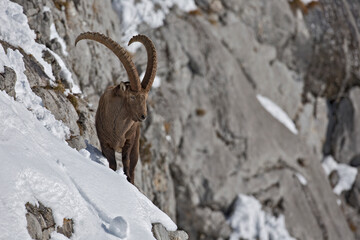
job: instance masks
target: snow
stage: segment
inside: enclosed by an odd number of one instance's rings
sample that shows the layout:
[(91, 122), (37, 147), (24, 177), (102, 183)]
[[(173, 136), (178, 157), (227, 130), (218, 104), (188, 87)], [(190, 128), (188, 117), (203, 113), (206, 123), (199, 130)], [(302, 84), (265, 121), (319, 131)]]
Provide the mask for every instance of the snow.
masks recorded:
[[(126, 42), (130, 40), (132, 36), (138, 34), (137, 30), (139, 25), (146, 24), (153, 28), (159, 27), (163, 25), (165, 17), (169, 12), (171, 7), (172, 7), (176, 4), (181, 10), (185, 11), (189, 11), (197, 9), (194, 0), (184, 0), (180, 1), (172, 0), (139, 0), (141, 1), (133, 0), (113, 0), (112, 3), (114, 9), (117, 13), (119, 17), (121, 25), (121, 29), (124, 29), (122, 39), (123, 42)], [(134, 53), (139, 45), (132, 45), (127, 48)]]
[(66, 79), (67, 82), (71, 88), (71, 92), (75, 94), (80, 94), (81, 92), (81, 91), (78, 85), (75, 84), (72, 78), (72, 74), (71, 73), (67, 68), (65, 64), (59, 55), (52, 51), (53, 50), (47, 49), (55, 58), (61, 68), (61, 72), (60, 73), (64, 79)]
[(316, 2), (319, 0), (301, 0), (305, 5), (310, 3), (312, 2)]
[[(60, 37), (57, 31), (54, 23), (52, 23), (50, 27), (50, 40), (56, 39), (60, 44), (61, 46), (63, 55), (66, 56), (68, 55), (68, 52), (66, 50), (66, 44), (64, 40)], [(44, 10), (45, 12), (45, 7)]]
[(110, 222), (109, 232), (118, 237), (122, 239), (126, 238), (129, 233), (128, 223), (127, 223), (125, 219), (120, 216), (119, 216), (115, 218)]
[(298, 133), (298, 131), (294, 123), (284, 110), (279, 107), (279, 106), (269, 99), (259, 94), (256, 96), (261, 105), (276, 119), (280, 122), (286, 127), (294, 134), (297, 135)]
[(103, 165), (107, 167), (109, 167), (109, 164), (107, 160), (102, 154), (100, 150), (99, 150), (95, 147), (90, 144), (86, 141), (86, 145), (87, 145), (86, 149), (81, 149), (79, 152), (86, 158), (93, 161)]
[(50, 8), (46, 6), (44, 6), (43, 9), (42, 13), (43, 11), (43, 13), (46, 12), (51, 12)]
[(356, 179), (357, 173), (358, 173), (357, 168), (344, 164), (340, 163), (337, 163), (333, 157), (333, 156), (330, 155), (325, 157), (322, 163), (323, 168), (327, 176), (329, 176), (333, 171), (337, 171), (337, 172), (339, 176), (339, 180), (333, 190), (335, 194), (339, 195), (344, 191), (350, 190), (352, 187)]
[(16, 47), (22, 48), (28, 55), (33, 55), (38, 62), (43, 66), (46, 74), (51, 80), (55, 80), (52, 71), (51, 65), (44, 61), (42, 57), (42, 52), (47, 48), (43, 45), (35, 42), (36, 35), (34, 31), (30, 29), (26, 15), (23, 14), (23, 8), (19, 5), (8, 0), (0, 0), (0, 36), (1, 40), (5, 41)]
[[(152, 85), (152, 88), (159, 88), (161, 85), (161, 78), (157, 76), (155, 76), (154, 81)], [(144, 78), (145, 74), (145, 72), (142, 72), (139, 78), (142, 80)]]
[(4, 71), (4, 66), (10, 67), (15, 71), (17, 79), (15, 86), (16, 100), (22, 103), (25, 107), (31, 111), (42, 124), (44, 126), (56, 136), (60, 139), (64, 141), (70, 136), (69, 128), (65, 126), (62, 122), (57, 121), (50, 111), (43, 107), (42, 99), (32, 92), (30, 85), (25, 74), (24, 75), (25, 68), (22, 54), (17, 50), (8, 49), (6, 55), (2, 46), (0, 44), (0, 73)]
[(233, 230), (229, 240), (247, 239), (252, 240), (258, 239), (261, 240), (270, 240), (274, 239), (281, 240), (296, 240), (291, 237), (286, 229), (285, 224), (284, 217), (285, 216), (281, 215), (277, 218), (268, 213), (262, 211), (260, 202), (252, 196), (248, 196), (243, 194), (239, 194), (237, 199), (235, 203), (235, 209), (228, 221)]
[[(55, 85), (55, 78), (52, 72), (52, 68), (50, 64), (45, 61), (42, 57), (43, 51), (47, 50), (55, 57), (61, 68), (61, 74), (63, 74), (64, 78), (69, 84), (73, 93), (80, 93), (80, 89), (74, 82), (69, 71), (64, 63), (60, 57), (44, 45), (35, 42), (36, 36), (35, 32), (30, 29), (26, 15), (23, 14), (23, 8), (18, 4), (12, 2), (8, 0), (0, 0), (0, 39), (10, 44), (15, 47), (21, 48), (26, 54), (34, 56), (37, 61), (42, 65), (45, 73), (50, 79), (50, 84), (54, 86)], [(63, 52), (65, 49), (63, 46)], [(46, 8), (43, 9), (46, 11)]]
[[(26, 109), (23, 103), (15, 101), (4, 92), (0, 90), (0, 166), (0, 210), (1, 214), (0, 225), (0, 239), (31, 239), (26, 228), (25, 206), (26, 201), (36, 205), (39, 201), (53, 210), (54, 218), (57, 225), (62, 225), (63, 218), (71, 218), (75, 221), (73, 240), (82, 239), (117, 239), (120, 235), (128, 240), (143, 239), (154, 239), (151, 230), (151, 223), (161, 222), (168, 230), (176, 230), (176, 226), (168, 216), (161, 211), (134, 186), (128, 182), (123, 174), (118, 174), (110, 169), (90, 160), (47, 131), (32, 113)], [(51, 238), (58, 239), (65, 239), (58, 234), (54, 233)]]
[[(318, 0), (302, 0), (300, 1), (306, 5), (312, 2), (318, 2)], [(289, 0), (289, 2), (292, 2), (294, 0)]]
[(298, 179), (301, 184), (305, 186), (306, 184), (307, 186), (307, 181), (305, 177), (301, 174), (299, 173), (295, 173), (295, 175)]

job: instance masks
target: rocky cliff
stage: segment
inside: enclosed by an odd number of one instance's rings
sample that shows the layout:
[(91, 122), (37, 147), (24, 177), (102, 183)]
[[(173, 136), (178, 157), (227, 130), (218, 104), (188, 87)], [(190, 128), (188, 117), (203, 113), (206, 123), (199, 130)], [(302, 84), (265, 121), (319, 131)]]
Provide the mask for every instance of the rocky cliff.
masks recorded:
[[(333, 191), (336, 181), (331, 185), (322, 167), (324, 157), (331, 154), (338, 162), (360, 168), (359, 86), (360, 4), (352, 0), (329, 1), (325, 0), (306, 5), (300, 1), (232, 0), (196, 0), (197, 9), (187, 12), (174, 5), (167, 14), (163, 25), (155, 28), (145, 24), (139, 25), (137, 31), (147, 35), (154, 41), (158, 52), (158, 75), (162, 81), (160, 87), (151, 89), (148, 104), (149, 118), (142, 126), (140, 161), (136, 171), (136, 185), (160, 208), (176, 221), (179, 227), (187, 232), (191, 239), (228, 239), (232, 230), (227, 220), (233, 211), (233, 204), (240, 192), (257, 198), (265, 211), (275, 216), (284, 215), (289, 234), (296, 239), (360, 239), (360, 177), (358, 173), (353, 186), (337, 196)], [(16, 48), (23, 53), (27, 76), (34, 91), (58, 120), (62, 120), (72, 131), (67, 143), (79, 150), (90, 145), (100, 148), (94, 129), (94, 116), (99, 97), (107, 86), (127, 80), (126, 73), (116, 58), (104, 47), (90, 41), (75, 47), (74, 40), (79, 33), (86, 31), (102, 32), (121, 43), (124, 32), (119, 12), (114, 11), (116, 1), (40, 0), (13, 0), (23, 7), (31, 29), (36, 32), (36, 40), (58, 54), (72, 74), (72, 80), (81, 87), (82, 94), (68, 94), (63, 90), (70, 87), (58, 60), (47, 50), (42, 57), (51, 65), (58, 87), (48, 85), (48, 77), (34, 57), (5, 41), (0, 42), (4, 48)], [(282, 108), (295, 124), (296, 131), (291, 131), (266, 111), (259, 99), (263, 96), (270, 99)], [(0, 74), (0, 87), (13, 96), (16, 75), (10, 67)], [(146, 49), (139, 48), (133, 56), (139, 73), (146, 69)], [(53, 25), (60, 38), (51, 37)]]

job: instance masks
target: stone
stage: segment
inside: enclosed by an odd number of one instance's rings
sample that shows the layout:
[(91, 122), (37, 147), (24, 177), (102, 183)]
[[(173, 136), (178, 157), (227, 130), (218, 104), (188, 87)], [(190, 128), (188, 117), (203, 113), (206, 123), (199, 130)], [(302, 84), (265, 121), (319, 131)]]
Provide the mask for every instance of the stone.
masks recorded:
[(332, 171), (329, 176), (329, 179), (331, 187), (334, 188), (337, 184), (339, 181), (339, 175), (337, 171)]
[(27, 213), (26, 215), (27, 225), (27, 229), (32, 239), (42, 239), (42, 231), (40, 223), (38, 222), (36, 217), (35, 215), (31, 213)]
[(164, 227), (164, 226), (158, 223), (154, 224), (153, 223), (152, 233), (153, 231), (154, 237), (158, 240), (185, 240), (189, 239), (189, 237), (186, 232), (180, 230), (168, 232)]
[(61, 234), (62, 234), (68, 238), (72, 238), (71, 237), (74, 232), (74, 228), (73, 227), (74, 223), (72, 219), (70, 219), (64, 218), (63, 221), (63, 226), (60, 227), (59, 225), (57, 228), (57, 232)]
[(0, 90), (1, 90), (5, 91), (8, 95), (14, 98), (15, 98), (15, 90), (16, 74), (14, 70), (8, 67), (4, 66), (4, 72), (2, 73), (0, 73)]
[(38, 206), (32, 204), (28, 202), (25, 206), (27, 210), (26, 216), (28, 232), (32, 239), (41, 240), (47, 240), (51, 238), (51, 233), (57, 229), (57, 232), (62, 234), (68, 238), (72, 237), (71, 236), (74, 231), (74, 223), (72, 219), (68, 219), (64, 218), (62, 226), (56, 226), (52, 212), (52, 209), (45, 206), (39, 201)]

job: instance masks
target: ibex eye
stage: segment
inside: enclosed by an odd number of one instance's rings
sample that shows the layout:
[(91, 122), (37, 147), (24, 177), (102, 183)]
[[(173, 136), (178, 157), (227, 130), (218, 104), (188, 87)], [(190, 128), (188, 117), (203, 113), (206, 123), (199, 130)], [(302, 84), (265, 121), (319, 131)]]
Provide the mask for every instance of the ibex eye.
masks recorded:
[(130, 96), (131, 101), (132, 100), (135, 100), (135, 96)]

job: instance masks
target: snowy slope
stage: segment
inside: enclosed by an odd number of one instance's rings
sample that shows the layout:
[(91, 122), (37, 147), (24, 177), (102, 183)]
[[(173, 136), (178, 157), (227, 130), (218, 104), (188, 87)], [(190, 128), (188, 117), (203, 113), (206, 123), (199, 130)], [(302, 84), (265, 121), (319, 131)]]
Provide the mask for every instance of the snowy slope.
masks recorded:
[[(72, 239), (118, 239), (112, 234), (118, 230), (118, 234), (125, 236), (129, 239), (154, 239), (151, 230), (151, 223), (160, 222), (169, 230), (176, 230), (176, 226), (169, 217), (155, 206), (132, 185), (128, 183), (123, 173), (116, 173), (108, 168), (83, 157), (80, 153), (66, 145), (63, 141), (51, 134), (22, 104), (15, 101), (1, 90), (0, 95), (0, 166), (0, 210), (1, 214), (0, 225), (0, 239), (31, 239), (26, 229), (25, 208), (25, 203), (29, 202), (34, 204), (40, 201), (46, 206), (53, 210), (55, 220), (58, 225), (62, 225), (62, 218), (72, 218), (75, 223), (75, 233)], [(109, 225), (115, 217), (121, 217), (127, 224), (120, 224), (120, 229)], [(53, 234), (53, 239), (58, 239), (59, 234)]]

